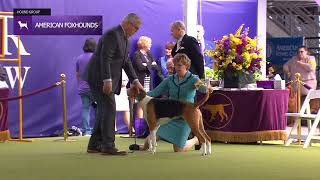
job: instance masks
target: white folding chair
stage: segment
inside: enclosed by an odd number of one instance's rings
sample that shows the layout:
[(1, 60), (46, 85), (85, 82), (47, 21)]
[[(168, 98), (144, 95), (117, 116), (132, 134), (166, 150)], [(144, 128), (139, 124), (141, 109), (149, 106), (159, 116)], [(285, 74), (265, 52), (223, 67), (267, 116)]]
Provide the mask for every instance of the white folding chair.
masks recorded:
[(314, 139), (320, 139), (320, 136), (315, 136), (315, 132), (319, 123), (320, 117), (320, 112), (318, 108), (317, 113), (318, 114), (311, 114), (310, 109), (310, 100), (320, 98), (320, 90), (310, 90), (305, 99), (299, 113), (286, 113), (287, 118), (288, 117), (294, 117), (295, 121), (293, 126), (290, 132), (288, 139), (285, 144), (287, 147), (291, 144), (294, 139), (297, 139), (297, 135), (293, 134), (293, 130), (296, 130), (302, 119), (303, 120), (307, 120), (308, 126), (308, 134), (306, 138), (304, 143), (303, 148), (308, 148), (306, 147), (311, 146), (311, 140)]

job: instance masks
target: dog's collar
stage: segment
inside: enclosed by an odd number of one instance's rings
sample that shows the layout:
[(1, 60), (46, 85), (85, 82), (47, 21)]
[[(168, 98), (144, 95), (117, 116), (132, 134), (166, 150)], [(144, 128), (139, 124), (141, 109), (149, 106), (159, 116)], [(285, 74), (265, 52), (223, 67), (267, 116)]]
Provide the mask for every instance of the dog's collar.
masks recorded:
[(146, 95), (141, 101), (140, 103), (144, 105), (145, 105), (153, 98), (150, 96)]

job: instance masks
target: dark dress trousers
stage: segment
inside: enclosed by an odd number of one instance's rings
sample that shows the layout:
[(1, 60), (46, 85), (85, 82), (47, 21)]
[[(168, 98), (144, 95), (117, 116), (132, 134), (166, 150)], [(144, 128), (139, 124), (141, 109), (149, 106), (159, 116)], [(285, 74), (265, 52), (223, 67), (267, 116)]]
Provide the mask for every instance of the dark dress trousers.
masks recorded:
[(178, 50), (177, 47), (178, 43), (176, 43), (172, 51), (172, 55), (173, 57), (178, 53), (183, 53), (187, 55), (191, 61), (191, 65), (190, 69), (189, 69), (191, 73), (198, 75), (200, 79), (204, 78), (204, 64), (203, 55), (202, 55), (198, 41), (193, 37), (185, 34), (182, 39), (181, 44), (180, 42), (180, 47)]
[[(119, 25), (105, 32), (99, 40), (96, 50), (92, 56), (87, 66), (83, 76), (83, 79), (87, 81), (89, 85), (97, 105), (96, 119), (92, 134), (88, 145), (88, 149), (106, 149), (114, 147), (115, 135), (115, 123), (116, 107), (114, 94), (120, 94), (122, 79), (122, 67), (128, 76), (130, 82), (137, 78), (134, 70), (128, 55), (129, 53), (129, 43), (121, 26)], [(108, 94), (103, 93), (103, 81), (108, 79), (112, 79), (112, 93)]]

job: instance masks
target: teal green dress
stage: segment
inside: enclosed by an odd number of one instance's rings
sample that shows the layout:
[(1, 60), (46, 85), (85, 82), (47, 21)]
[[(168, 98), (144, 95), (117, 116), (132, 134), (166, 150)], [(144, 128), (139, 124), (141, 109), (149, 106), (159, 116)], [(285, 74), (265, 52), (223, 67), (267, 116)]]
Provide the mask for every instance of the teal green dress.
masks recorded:
[[(183, 79), (179, 83), (177, 74), (172, 75), (165, 79), (153, 90), (148, 92), (148, 95), (154, 97), (168, 93), (169, 93), (169, 99), (173, 99), (178, 100), (185, 101), (193, 103), (196, 93), (196, 89), (203, 93), (207, 92), (206, 91), (206, 87), (200, 82), (200, 80), (197, 75), (193, 75), (192, 73), (188, 71)], [(164, 140), (176, 145), (181, 148), (183, 148), (186, 142), (191, 130), (189, 126), (183, 118), (179, 117), (170, 121), (166, 124), (161, 125), (156, 134)]]

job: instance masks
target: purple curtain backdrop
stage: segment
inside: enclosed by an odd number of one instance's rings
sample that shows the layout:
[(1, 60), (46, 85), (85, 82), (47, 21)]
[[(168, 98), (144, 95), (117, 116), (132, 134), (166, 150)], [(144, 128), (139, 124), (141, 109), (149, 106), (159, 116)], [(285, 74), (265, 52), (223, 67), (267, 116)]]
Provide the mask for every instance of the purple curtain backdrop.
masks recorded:
[[(245, 24), (245, 27), (250, 27), (249, 36), (251, 37), (255, 37), (257, 33), (256, 34), (257, 22), (257, 0), (228, 1), (209, 1), (203, 0), (201, 5), (202, 9), (202, 15), (198, 15), (198, 21), (200, 24), (200, 17), (202, 16), (202, 25), (205, 31), (205, 36), (204, 34), (206, 40), (212, 40), (221, 39), (225, 34), (235, 33), (241, 24)], [(197, 11), (200, 13), (200, 10)]]
[[(150, 0), (92, 0), (94, 1), (80, 0), (75, 1), (69, 0), (64, 1), (46, 0), (18, 0), (12, 1), (0, 0), (0, 12), (11, 11), (15, 8), (51, 8), (51, 15), (99, 15), (103, 16), (103, 31), (120, 23), (123, 17), (130, 12), (138, 13), (142, 17), (143, 23), (141, 28), (131, 39), (131, 53), (136, 49), (136, 43), (139, 36), (144, 35), (151, 37), (153, 41), (152, 52), (157, 59), (163, 54), (165, 41), (174, 41), (170, 35), (170, 23), (174, 21), (183, 18), (183, 0), (168, 1)], [(80, 115), (81, 103), (79, 95), (77, 93), (77, 84), (75, 76), (75, 57), (82, 53), (82, 47), (85, 39), (89, 37), (93, 37), (98, 40), (99, 36), (22, 36), (21, 39), (25, 49), (32, 55), (26, 56), (22, 56), (22, 67), (30, 67), (24, 83), (23, 90), (24, 94), (39, 88), (46, 87), (59, 80), (60, 73), (66, 73), (67, 89), (67, 107), (68, 127), (74, 125), (80, 127)], [(23, 99), (23, 133), (24, 137), (50, 136), (63, 128), (62, 119), (61, 96), (61, 90), (60, 87), (28, 98)], [(240, 23), (245, 23), (253, 30), (249, 33), (255, 33), (256, 9), (251, 9), (248, 13), (248, 7), (244, 6), (238, 6), (238, 2), (226, 2), (228, 6), (224, 6), (210, 7), (204, 12), (203, 17), (210, 15), (208, 20), (204, 19), (206, 31), (206, 37), (212, 39), (212, 34), (220, 38), (222, 35), (234, 32)], [(9, 102), (9, 126), (12, 137), (17, 137), (19, 132), (18, 125), (18, 101)], [(12, 40), (8, 39), (8, 46), (9, 51), (16, 55), (16, 48)], [(13, 19), (8, 20), (8, 34), (13, 34)], [(12, 90), (11, 88), (11, 96), (17, 96), (17, 82)], [(212, 12), (221, 12), (221, 16), (213, 22), (216, 17)], [(0, 63), (5, 66), (17, 66), (16, 63)], [(220, 25), (226, 22), (222, 17), (229, 17), (228, 24)], [(243, 18), (252, 24), (243, 22)], [(234, 10), (228, 11), (230, 5)], [(23, 68), (22, 74), (26, 73)], [(252, 8), (257, 4), (253, 3)], [(15, 72), (11, 68), (14, 76)]]

